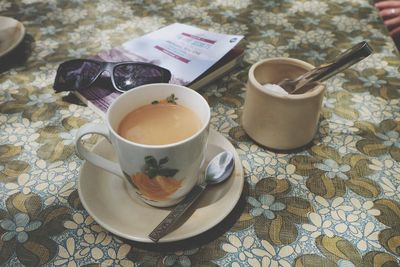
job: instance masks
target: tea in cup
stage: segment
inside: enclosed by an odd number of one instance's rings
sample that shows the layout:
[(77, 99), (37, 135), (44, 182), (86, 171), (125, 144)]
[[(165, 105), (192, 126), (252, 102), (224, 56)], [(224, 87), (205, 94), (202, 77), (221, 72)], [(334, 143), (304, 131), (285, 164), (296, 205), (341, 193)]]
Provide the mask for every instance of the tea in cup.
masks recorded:
[[(88, 124), (79, 129), (77, 136), (76, 148), (80, 155), (93, 164), (124, 179), (135, 191), (142, 200), (151, 205), (159, 207), (165, 207), (173, 205), (182, 200), (198, 181), (200, 167), (204, 159), (207, 140), (209, 131), (210, 109), (205, 99), (199, 94), (191, 89), (182, 86), (170, 84), (150, 84), (135, 88), (123, 94), (114, 101), (107, 111), (105, 124)], [(93, 133), (104, 135), (110, 142), (117, 155), (118, 163), (109, 160), (86, 149), (80, 141), (84, 136)]]
[(279, 150), (287, 150), (299, 148), (311, 142), (318, 128), (318, 124), (325, 90), (325, 86), (320, 84), (303, 94), (289, 94), (285, 92), (271, 89), (282, 80), (286, 78), (293, 79), (314, 68), (311, 64), (305, 62), (300, 60), (289, 58), (270, 58), (255, 63), (249, 70), (244, 107), (242, 117), (242, 125), (247, 134), (256, 142), (268, 148)]
[(193, 135), (201, 128), (202, 124), (196, 113), (189, 108), (178, 104), (173, 99), (174, 96), (171, 96), (167, 99), (153, 102), (140, 107), (131, 112), (125, 116), (119, 125), (118, 130), (119, 135), (126, 139), (136, 143), (151, 145), (162, 145), (175, 143), (185, 139)]

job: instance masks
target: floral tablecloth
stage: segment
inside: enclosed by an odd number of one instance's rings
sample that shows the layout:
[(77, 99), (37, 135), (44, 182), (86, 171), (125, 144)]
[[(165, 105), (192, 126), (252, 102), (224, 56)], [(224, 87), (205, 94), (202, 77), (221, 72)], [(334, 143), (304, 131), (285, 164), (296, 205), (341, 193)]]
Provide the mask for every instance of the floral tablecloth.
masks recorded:
[[(25, 25), (27, 34), (19, 47), (0, 61), (0, 265), (17, 266), (251, 266), (398, 266), (400, 253), (400, 94), (399, 55), (370, 0), (226, 0), (205, 1), (85, 0), (18, 0), (8, 1), (0, 0), (0, 15), (14, 17)], [(245, 190), (237, 206), (228, 218), (209, 231), (190, 240), (157, 246), (128, 241), (111, 234), (98, 225), (82, 206), (77, 191), (77, 181), (82, 160), (74, 153), (73, 138), (78, 128), (89, 122), (100, 122), (101, 118), (90, 109), (81, 105), (66, 94), (53, 94), (52, 85), (58, 64), (67, 59), (87, 57), (174, 22), (191, 24), (211, 31), (246, 35), (242, 46), (246, 49), (243, 67), (199, 91), (212, 107), (212, 126), (232, 142), (240, 156), (245, 174)], [(298, 58), (318, 66), (361, 40), (367, 40), (376, 52), (372, 56), (326, 82), (327, 88), (319, 130), (312, 144), (303, 150), (287, 153), (275, 153), (255, 144), (243, 131), (240, 121), (249, 66), (261, 59), (280, 56)]]

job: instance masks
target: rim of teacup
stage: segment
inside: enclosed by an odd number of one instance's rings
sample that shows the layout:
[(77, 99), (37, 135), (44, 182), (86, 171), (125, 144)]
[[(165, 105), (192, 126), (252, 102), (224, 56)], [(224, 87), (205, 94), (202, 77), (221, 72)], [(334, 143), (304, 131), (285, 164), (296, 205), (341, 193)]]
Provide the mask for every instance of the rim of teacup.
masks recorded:
[[(13, 32), (12, 43), (2, 51), (0, 51), (0, 57), (2, 57), (8, 54), (20, 44), (24, 37), (26, 32), (25, 26), (19, 21), (11, 17), (4, 16), (0, 16), (0, 21), (4, 24), (8, 22), (8, 23), (12, 23), (12, 26), (17, 30)], [(6, 39), (7, 39), (11, 38), (10, 37), (9, 35)]]
[[(144, 148), (153, 148), (157, 149), (162, 148), (168, 148), (177, 146), (188, 142), (196, 138), (200, 135), (205, 131), (206, 131), (209, 126), (211, 117), (211, 111), (207, 101), (206, 101), (202, 95), (192, 89), (181, 85), (165, 83), (153, 83), (139, 86), (132, 89), (120, 95), (110, 106), (107, 111), (106, 116), (107, 119), (106, 122), (108, 128), (113, 134), (115, 136), (119, 139), (129, 144)], [(180, 141), (168, 144), (160, 145), (155, 145), (143, 144), (131, 141), (119, 135), (115, 129), (111, 126), (110, 119), (111, 113), (121, 100), (118, 100), (122, 97), (124, 97), (124, 95), (135, 94), (136, 91), (141, 90), (146, 90), (144, 89), (151, 86), (165, 86), (179, 88), (186, 91), (190, 94), (196, 95), (204, 104), (208, 107), (206, 117), (206, 122), (196, 133), (191, 136)]]
[(281, 95), (273, 92), (269, 92), (264, 89), (262, 84), (258, 82), (254, 75), (255, 69), (262, 65), (266, 63), (273, 63), (278, 61), (282, 62), (283, 61), (289, 63), (292, 65), (308, 69), (310, 70), (316, 67), (311, 64), (306, 62), (298, 59), (293, 58), (281, 57), (270, 58), (261, 60), (253, 64), (249, 70), (248, 75), (249, 82), (258, 90), (263, 93), (276, 98), (290, 100), (298, 100), (310, 98), (317, 96), (324, 92), (326, 88), (323, 84), (319, 83), (316, 88), (303, 94), (295, 94)]

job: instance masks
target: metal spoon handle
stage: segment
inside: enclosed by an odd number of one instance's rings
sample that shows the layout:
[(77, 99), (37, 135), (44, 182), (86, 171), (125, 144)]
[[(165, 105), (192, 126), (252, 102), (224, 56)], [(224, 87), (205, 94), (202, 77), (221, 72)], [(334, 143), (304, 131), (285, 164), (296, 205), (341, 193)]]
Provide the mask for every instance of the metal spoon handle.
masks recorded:
[(364, 41), (359, 43), (351, 48), (347, 50), (336, 58), (333, 62), (327, 65), (320, 68), (321, 69), (312, 81), (323, 81), (342, 71), (347, 68), (356, 63), (367, 57), (372, 53), (372, 49), (367, 42)]
[(152, 241), (157, 242), (159, 241), (159, 239), (166, 235), (171, 227), (174, 225), (185, 212), (195, 201), (199, 197), (206, 187), (203, 183), (202, 185), (196, 185), (178, 205), (174, 207), (171, 211), (166, 217), (148, 236)]
[(294, 94), (293, 93), (298, 90), (306, 84), (314, 82), (322, 82), (328, 79), (338, 73), (341, 72), (356, 63), (369, 56), (373, 51), (367, 42), (362, 41), (338, 56), (332, 63), (327, 64), (317, 67), (312, 70), (301, 76), (297, 80), (299, 85), (290, 93)]

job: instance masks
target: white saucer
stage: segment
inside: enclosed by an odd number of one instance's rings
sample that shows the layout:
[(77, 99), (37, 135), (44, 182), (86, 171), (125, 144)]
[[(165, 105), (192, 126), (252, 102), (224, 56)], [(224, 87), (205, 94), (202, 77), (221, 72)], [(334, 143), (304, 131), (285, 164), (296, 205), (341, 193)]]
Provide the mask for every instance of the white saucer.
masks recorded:
[[(127, 239), (142, 242), (154, 242), (148, 239), (148, 235), (167, 215), (172, 208), (155, 208), (136, 198), (131, 197), (133, 189), (126, 187), (124, 182), (117, 177), (85, 161), (81, 167), (78, 188), (80, 200), (87, 211), (102, 227), (119, 236)], [(235, 158), (235, 169), (230, 179), (219, 185), (209, 186), (196, 203), (191, 216), (184, 221), (179, 226), (164, 237), (159, 242), (169, 242), (181, 240), (195, 236), (208, 230), (223, 220), (233, 210), (241, 195), (244, 183), (243, 169), (238, 155), (231, 143), (218, 132), (211, 130), (206, 155), (206, 164), (215, 155), (223, 150), (231, 151)], [(110, 159), (116, 159), (113, 154), (111, 145), (104, 139), (95, 146), (94, 151)]]
[(12, 51), (18, 44), (22, 41), (25, 34), (25, 28), (22, 23), (12, 18), (8, 17), (0, 16), (0, 57), (1, 57)]

